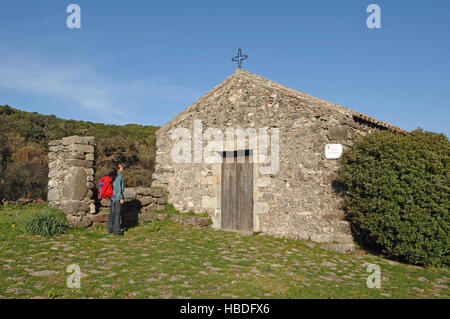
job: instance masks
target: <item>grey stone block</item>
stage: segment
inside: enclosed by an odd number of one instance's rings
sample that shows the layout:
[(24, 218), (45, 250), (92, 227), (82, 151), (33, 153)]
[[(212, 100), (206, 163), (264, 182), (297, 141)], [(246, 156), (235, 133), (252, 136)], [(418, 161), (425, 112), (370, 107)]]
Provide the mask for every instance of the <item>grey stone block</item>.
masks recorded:
[(140, 202), (141, 206), (146, 206), (153, 203), (153, 197), (149, 196), (137, 196), (137, 201)]
[(60, 200), (61, 196), (60, 191), (59, 189), (49, 189), (47, 195), (47, 200), (50, 201), (55, 201)]
[(69, 159), (67, 160), (66, 161), (66, 165), (69, 167), (75, 167), (88, 168), (92, 168), (93, 166), (93, 161), (84, 160), (76, 159)]
[(73, 227), (89, 227), (92, 223), (92, 221), (90, 217), (88, 216), (81, 216), (67, 215), (67, 220), (70, 226), (71, 225)]
[(155, 202), (157, 203), (155, 204), (161, 205), (165, 205), (167, 203), (167, 199), (163, 197), (159, 198), (157, 198)]
[(124, 188), (124, 198), (127, 199), (136, 199), (136, 192), (134, 188)]
[(69, 136), (71, 137), (66, 137), (62, 138), (62, 143), (63, 145), (78, 144), (83, 144), (83, 138), (79, 136)]
[(103, 207), (110, 207), (111, 205), (111, 200), (106, 198), (105, 198), (100, 201), (100, 202)]
[(64, 201), (61, 205), (61, 207), (60, 207), (64, 212), (68, 214), (72, 214), (80, 212), (86, 212), (90, 211), (90, 208), (88, 204), (82, 201)]
[(136, 187), (135, 190), (136, 194), (139, 195), (148, 196), (152, 194), (152, 188), (148, 187)]
[(62, 185), (61, 192), (62, 198), (70, 200), (81, 201), (85, 198), (88, 189), (86, 185), (86, 174), (83, 168), (76, 167), (70, 168), (68, 173), (65, 177)]
[(155, 188), (154, 190), (153, 188), (153, 197), (159, 198), (164, 196), (165, 193), (163, 189), (159, 188)]
[(151, 222), (157, 219), (157, 214), (151, 213), (143, 213), (139, 214), (139, 220), (145, 222)]
[(159, 221), (163, 221), (167, 219), (168, 218), (168, 214), (157, 214), (157, 218)]

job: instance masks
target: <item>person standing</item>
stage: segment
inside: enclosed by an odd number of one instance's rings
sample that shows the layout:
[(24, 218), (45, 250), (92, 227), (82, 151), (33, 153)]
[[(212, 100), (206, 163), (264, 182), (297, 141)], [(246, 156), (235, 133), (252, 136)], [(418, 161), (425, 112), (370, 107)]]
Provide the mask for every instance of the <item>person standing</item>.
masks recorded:
[(111, 199), (111, 209), (108, 222), (108, 233), (112, 233), (115, 235), (123, 235), (123, 232), (120, 231), (120, 215), (124, 201), (124, 189), (122, 175), (124, 171), (125, 166), (122, 164), (117, 164), (109, 174), (113, 179), (112, 183), (113, 187), (113, 196)]

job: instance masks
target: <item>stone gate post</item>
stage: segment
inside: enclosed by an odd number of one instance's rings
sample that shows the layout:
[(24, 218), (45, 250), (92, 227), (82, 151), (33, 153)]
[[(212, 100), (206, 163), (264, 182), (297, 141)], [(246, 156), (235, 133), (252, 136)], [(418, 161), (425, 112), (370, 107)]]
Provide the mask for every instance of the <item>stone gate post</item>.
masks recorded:
[(82, 137), (78, 136), (71, 136), (57, 140), (49, 141), (49, 157), (48, 193), (47, 200), (50, 206), (60, 208), (66, 213), (69, 224), (80, 227), (88, 227), (92, 222), (89, 214), (95, 212), (95, 206), (93, 196), (93, 191), (95, 187), (94, 180), (94, 162), (95, 140), (93, 136)]

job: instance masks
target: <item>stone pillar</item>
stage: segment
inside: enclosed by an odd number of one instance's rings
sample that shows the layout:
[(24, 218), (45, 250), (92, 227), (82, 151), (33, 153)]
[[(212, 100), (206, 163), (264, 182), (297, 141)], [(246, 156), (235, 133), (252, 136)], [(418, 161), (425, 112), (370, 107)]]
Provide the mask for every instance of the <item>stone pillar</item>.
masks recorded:
[(50, 206), (60, 208), (66, 213), (68, 221), (72, 226), (86, 227), (92, 224), (90, 213), (95, 213), (95, 206), (93, 196), (93, 192), (95, 188), (94, 179), (94, 150), (95, 144), (93, 136), (84, 137), (76, 136), (71, 136), (49, 142), (49, 166), (48, 193), (47, 200)]

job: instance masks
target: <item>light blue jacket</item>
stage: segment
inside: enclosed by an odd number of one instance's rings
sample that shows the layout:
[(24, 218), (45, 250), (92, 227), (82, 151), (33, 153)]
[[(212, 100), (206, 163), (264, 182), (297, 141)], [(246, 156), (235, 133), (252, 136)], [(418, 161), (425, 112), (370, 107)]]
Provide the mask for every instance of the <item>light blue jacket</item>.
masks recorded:
[(121, 173), (117, 173), (117, 176), (113, 183), (113, 195), (112, 199), (113, 201), (120, 200), (124, 199), (124, 190), (123, 181)]

